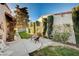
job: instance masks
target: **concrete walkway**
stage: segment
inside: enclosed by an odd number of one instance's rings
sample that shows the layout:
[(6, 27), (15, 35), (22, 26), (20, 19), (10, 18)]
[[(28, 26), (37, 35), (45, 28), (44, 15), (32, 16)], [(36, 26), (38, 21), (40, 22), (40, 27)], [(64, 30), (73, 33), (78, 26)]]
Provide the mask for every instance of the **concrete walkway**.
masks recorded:
[(51, 40), (47, 40), (47, 39), (42, 38), (41, 37), (40, 42), (38, 42), (34, 43), (36, 42), (30, 39), (26, 39), (15, 41), (14, 43), (10, 43), (9, 47), (11, 47), (8, 49), (14, 51), (12, 55), (10, 56), (26, 56), (27, 55), (28, 57), (29, 53), (30, 53), (41, 48), (46, 46), (50, 46), (52, 43), (52, 41)]
[(42, 38), (40, 38), (40, 42), (35, 43), (33, 40), (29, 39), (24, 39), (15, 41), (11, 43), (10, 43), (8, 47), (10, 47), (7, 49), (14, 52), (10, 55), (13, 56), (29, 56), (29, 52), (30, 53), (37, 50), (41, 49), (47, 46), (64, 46), (65, 45), (65, 47), (73, 48), (74, 49), (79, 50), (79, 48), (76, 48), (78, 47), (68, 45), (56, 42), (52, 41), (48, 39)]

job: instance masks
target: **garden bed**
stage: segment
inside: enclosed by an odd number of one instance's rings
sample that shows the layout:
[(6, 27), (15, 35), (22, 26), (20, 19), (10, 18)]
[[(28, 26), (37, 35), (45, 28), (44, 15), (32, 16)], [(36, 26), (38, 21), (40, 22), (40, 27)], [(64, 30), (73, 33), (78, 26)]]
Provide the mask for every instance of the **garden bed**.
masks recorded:
[(50, 47), (46, 47), (40, 50), (36, 51), (33, 52), (28, 55), (35, 56), (79, 56), (79, 51), (74, 49), (63, 47), (59, 46), (61, 47), (57, 46), (59, 47), (55, 47), (49, 46)]

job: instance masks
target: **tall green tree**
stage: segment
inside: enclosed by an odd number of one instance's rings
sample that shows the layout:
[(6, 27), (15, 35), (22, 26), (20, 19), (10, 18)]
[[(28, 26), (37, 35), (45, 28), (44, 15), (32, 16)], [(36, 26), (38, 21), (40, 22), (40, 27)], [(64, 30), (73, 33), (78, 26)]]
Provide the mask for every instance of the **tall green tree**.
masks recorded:
[(38, 21), (36, 21), (36, 25), (39, 26), (40, 26), (40, 22)]
[(34, 35), (36, 32), (36, 27), (35, 22), (33, 22), (34, 28)]
[(53, 18), (54, 20), (53, 15), (49, 15), (47, 18), (47, 22), (48, 24), (47, 29), (48, 27), (48, 33), (47, 31), (48, 34), (48, 38), (50, 38), (52, 33), (53, 27)]
[(47, 28), (47, 18), (43, 18), (42, 20), (43, 24), (43, 36), (47, 35), (46, 34)]
[(16, 26), (21, 25), (20, 29), (21, 28), (26, 28), (28, 25), (29, 19), (28, 10), (27, 9), (29, 8), (25, 7), (20, 8), (18, 4), (16, 7), (15, 13), (16, 23), (17, 21), (16, 25), (18, 25)]
[(76, 41), (77, 44), (79, 44), (79, 6), (76, 7), (72, 9), (72, 13), (73, 25), (75, 33)]

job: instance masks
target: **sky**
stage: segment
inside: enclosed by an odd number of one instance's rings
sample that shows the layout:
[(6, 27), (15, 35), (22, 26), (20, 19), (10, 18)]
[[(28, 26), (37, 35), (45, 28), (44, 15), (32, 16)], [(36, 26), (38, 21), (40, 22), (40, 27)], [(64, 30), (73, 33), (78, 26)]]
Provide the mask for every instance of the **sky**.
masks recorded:
[(21, 7), (28, 7), (29, 17), (29, 18), (31, 21), (35, 21), (40, 17), (44, 15), (50, 14), (54, 14), (68, 11), (72, 10), (72, 8), (79, 5), (79, 4), (75, 3), (8, 3), (9, 8), (13, 10), (15, 9), (16, 5), (19, 5)]

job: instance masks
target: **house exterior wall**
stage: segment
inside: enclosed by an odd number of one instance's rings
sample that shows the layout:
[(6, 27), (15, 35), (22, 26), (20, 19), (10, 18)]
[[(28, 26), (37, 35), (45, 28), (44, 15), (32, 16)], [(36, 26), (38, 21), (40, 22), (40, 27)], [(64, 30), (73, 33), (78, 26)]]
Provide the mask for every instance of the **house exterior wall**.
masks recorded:
[(0, 6), (0, 10), (2, 10), (2, 12), (6, 12), (10, 14), (11, 14), (11, 11), (6, 4), (2, 5), (1, 3)]
[[(6, 6), (8, 5), (4, 5), (0, 4), (0, 27), (1, 25), (0, 31), (0, 35), (2, 35), (2, 40), (6, 41), (7, 34), (6, 36), (7, 33), (7, 29), (6, 22), (5, 12), (9, 14), (11, 13), (10, 9)], [(2, 28), (2, 29), (1, 30), (1, 28)]]
[[(0, 27), (1, 25), (0, 31), (0, 35), (3, 37), (0, 39), (5, 40), (6, 38), (6, 32), (5, 27), (6, 29), (5, 23), (6, 22), (2, 20), (4, 20), (3, 16), (5, 15), (1, 14), (0, 15)], [(4, 35), (4, 33), (5, 33), (5, 34)]]

